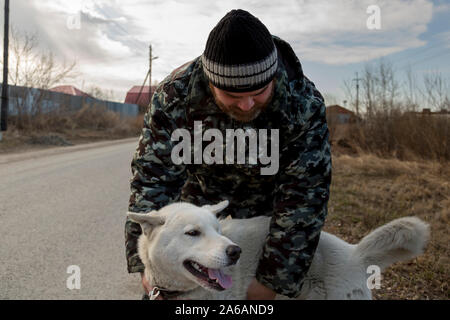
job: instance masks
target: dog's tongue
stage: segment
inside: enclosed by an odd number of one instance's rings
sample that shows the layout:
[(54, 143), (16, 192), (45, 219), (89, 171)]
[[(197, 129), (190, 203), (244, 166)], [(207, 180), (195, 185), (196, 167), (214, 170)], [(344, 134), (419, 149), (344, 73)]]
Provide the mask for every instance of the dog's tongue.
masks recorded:
[(232, 280), (231, 276), (226, 275), (219, 269), (214, 269), (208, 268), (208, 275), (210, 279), (217, 279), (219, 283), (223, 288), (227, 289), (231, 287), (232, 285)]

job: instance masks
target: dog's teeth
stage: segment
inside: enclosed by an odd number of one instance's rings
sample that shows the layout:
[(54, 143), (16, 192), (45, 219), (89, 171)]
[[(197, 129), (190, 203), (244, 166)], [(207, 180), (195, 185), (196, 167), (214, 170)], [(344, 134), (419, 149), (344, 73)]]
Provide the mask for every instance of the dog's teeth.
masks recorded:
[(201, 269), (199, 265), (197, 263), (193, 262), (192, 265), (196, 270), (201, 271)]

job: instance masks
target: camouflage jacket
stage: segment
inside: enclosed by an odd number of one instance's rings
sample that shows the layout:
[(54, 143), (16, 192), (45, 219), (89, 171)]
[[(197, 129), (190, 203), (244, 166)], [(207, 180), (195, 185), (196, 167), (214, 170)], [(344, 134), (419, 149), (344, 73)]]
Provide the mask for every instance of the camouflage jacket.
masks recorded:
[[(273, 37), (278, 50), (279, 66), (275, 78), (275, 86), (271, 104), (255, 119), (246, 123), (235, 121), (217, 107), (203, 72), (200, 57), (173, 71), (157, 88), (145, 117), (142, 133), (132, 163), (131, 195), (128, 210), (135, 212), (146, 212), (157, 209), (176, 201), (186, 201), (198, 205), (211, 204), (228, 199), (231, 205), (222, 213), (237, 218), (248, 218), (260, 215), (272, 216), (270, 229), (257, 270), (256, 279), (278, 293), (291, 297), (298, 296), (318, 243), (322, 227), (326, 216), (331, 178), (331, 159), (324, 101), (312, 82), (303, 75), (301, 64), (289, 44), (279, 38)], [(175, 164), (171, 159), (171, 150), (178, 143), (171, 140), (171, 133), (178, 128), (186, 128), (193, 136), (194, 121), (202, 121), (204, 131), (210, 128), (217, 128), (223, 133), (225, 129), (252, 128), (279, 129), (279, 171), (272, 175), (260, 175), (261, 164)], [(137, 240), (141, 232), (140, 225), (127, 220), (125, 224), (126, 252), (129, 272), (141, 272), (144, 268), (137, 254)]]

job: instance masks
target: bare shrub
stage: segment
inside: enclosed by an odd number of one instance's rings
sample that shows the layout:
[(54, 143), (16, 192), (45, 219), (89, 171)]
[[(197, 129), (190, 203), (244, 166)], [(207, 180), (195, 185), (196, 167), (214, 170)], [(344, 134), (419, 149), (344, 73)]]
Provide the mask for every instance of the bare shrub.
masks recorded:
[(121, 117), (118, 113), (108, 110), (104, 107), (93, 105), (84, 105), (80, 110), (69, 112), (70, 111), (61, 112), (60, 110), (33, 116), (33, 121), (26, 122), (20, 121), (20, 128), (18, 125), (19, 121), (17, 116), (13, 116), (9, 119), (13, 130), (17, 130), (24, 135), (35, 135), (52, 132), (72, 135), (77, 131), (88, 131), (99, 134), (103, 132), (107, 137), (116, 138), (131, 136), (135, 136), (139, 134), (142, 128), (142, 124), (143, 120), (142, 116), (134, 117)]
[(362, 122), (349, 125), (346, 137), (354, 147), (383, 157), (394, 157), (403, 160), (428, 159), (442, 161), (450, 161), (450, 118), (407, 113), (403, 113), (397, 110), (388, 114), (380, 113), (374, 114), (368, 119)]
[(48, 89), (62, 81), (68, 79), (73, 79), (78, 75), (75, 71), (76, 61), (61, 64), (56, 61), (53, 54), (50, 50), (44, 51), (38, 48), (39, 40), (37, 33), (31, 33), (18, 30), (18, 29), (12, 25), (10, 39), (10, 58), (11, 66), (9, 72), (9, 80), (10, 84), (43, 89)]
[[(447, 82), (440, 73), (434, 73), (423, 75), (423, 89), (418, 83), (416, 77), (409, 68), (406, 74), (406, 80), (402, 86), (396, 78), (393, 65), (380, 59), (378, 65), (366, 65), (361, 80), (362, 84), (359, 99), (360, 104), (364, 109), (362, 120), (352, 124), (345, 125), (346, 130), (339, 128), (339, 124), (330, 123), (337, 150), (339, 141), (343, 141), (355, 150), (360, 150), (384, 157), (394, 157), (405, 160), (426, 159), (445, 161), (450, 161), (450, 115), (445, 113), (449, 99), (449, 94)], [(355, 93), (349, 80), (344, 83), (347, 96), (355, 106)], [(422, 113), (418, 112), (424, 106), (438, 111), (443, 110), (443, 114)]]
[(78, 128), (87, 128), (95, 130), (104, 130), (118, 126), (120, 122), (120, 114), (110, 111), (103, 107), (96, 105), (90, 106), (85, 104), (80, 110), (73, 115), (73, 119), (77, 125)]
[(107, 90), (94, 85), (90, 85), (86, 90), (83, 90), (89, 95), (97, 99), (102, 100), (113, 101), (116, 99), (115, 94), (113, 90)]

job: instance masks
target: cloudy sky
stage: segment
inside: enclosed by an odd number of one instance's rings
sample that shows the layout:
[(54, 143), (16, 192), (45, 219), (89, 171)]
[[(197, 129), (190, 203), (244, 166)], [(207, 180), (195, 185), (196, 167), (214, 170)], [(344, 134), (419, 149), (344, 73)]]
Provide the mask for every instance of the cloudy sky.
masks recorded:
[[(333, 94), (341, 99), (343, 79), (349, 79), (368, 62), (376, 61), (382, 57), (391, 61), (400, 73), (410, 66), (418, 74), (439, 70), (446, 77), (450, 77), (450, 1), (426, 0), (279, 0), (248, 0), (244, 1), (232, 0), (109, 0), (12, 0), (10, 11), (11, 24), (21, 31), (36, 32), (39, 38), (39, 47), (43, 50), (51, 50), (60, 61), (76, 60), (79, 78), (71, 82), (80, 88), (95, 85), (107, 90), (114, 90), (117, 100), (123, 100), (126, 92), (132, 86), (141, 84), (148, 70), (148, 45), (152, 43), (154, 55), (159, 57), (153, 63), (153, 79), (161, 80), (176, 67), (200, 55), (204, 48), (209, 32), (230, 9), (239, 8), (247, 10), (260, 19), (272, 33), (290, 42), (301, 62), (305, 73), (316, 85), (321, 92)], [(370, 14), (366, 9), (373, 4), (380, 8), (381, 28), (371, 30), (366, 26)], [(3, 14), (0, 21), (3, 26)]]

